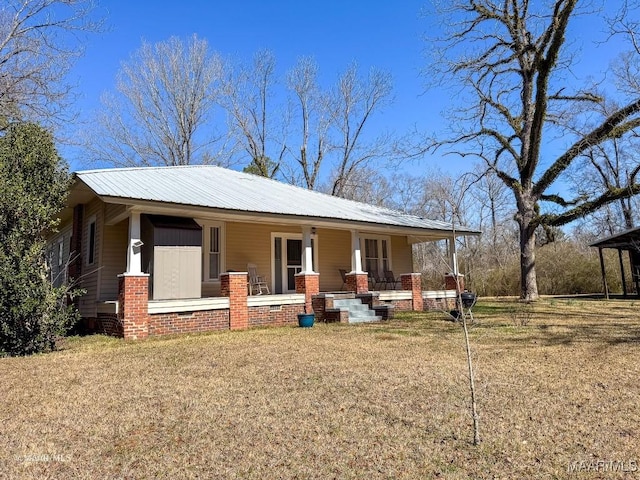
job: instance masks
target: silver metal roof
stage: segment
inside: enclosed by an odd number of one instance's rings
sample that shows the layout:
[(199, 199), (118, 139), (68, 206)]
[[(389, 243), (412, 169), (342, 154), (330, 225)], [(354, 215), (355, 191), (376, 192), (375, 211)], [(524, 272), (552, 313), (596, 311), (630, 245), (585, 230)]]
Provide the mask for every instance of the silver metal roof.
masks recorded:
[[(81, 171), (74, 174), (101, 198), (122, 199), (122, 203), (135, 204), (136, 200), (220, 209), (232, 211), (285, 215), (332, 220), (339, 220), (388, 226), (413, 228), (434, 231), (453, 231), (449, 223), (426, 219), (385, 208), (340, 198), (294, 186), (262, 177), (219, 167), (218, 166), (192, 166), (128, 168)], [(458, 234), (477, 234), (478, 232), (463, 227), (455, 229)]]

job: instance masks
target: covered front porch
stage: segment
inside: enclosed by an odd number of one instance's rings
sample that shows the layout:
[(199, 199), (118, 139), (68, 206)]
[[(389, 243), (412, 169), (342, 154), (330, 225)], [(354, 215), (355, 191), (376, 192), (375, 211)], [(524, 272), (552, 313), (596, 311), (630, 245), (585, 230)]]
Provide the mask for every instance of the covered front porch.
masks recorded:
[[(200, 211), (184, 216), (166, 215), (167, 210), (130, 208), (105, 221), (105, 234), (111, 227), (127, 234), (122, 244), (126, 245), (126, 269), (118, 278), (118, 299), (100, 299), (97, 316), (105, 331), (128, 338), (143, 338), (147, 336), (297, 323), (297, 313), (314, 312), (318, 321), (350, 321), (349, 313), (335, 310), (332, 299), (348, 295), (359, 299), (383, 320), (395, 311), (434, 308), (448, 309), (455, 300), (455, 287), (440, 291), (423, 291), (421, 274), (412, 272), (412, 240), (406, 235), (325, 225), (272, 223), (264, 220), (252, 224), (237, 218), (205, 218)], [(393, 288), (375, 291), (370, 272), (365, 271), (364, 265), (379, 272), (401, 268), (409, 273), (400, 274)], [(253, 296), (247, 269), (241, 267), (254, 264), (268, 284), (268, 292)], [(343, 280), (339, 266), (352, 265)], [(424, 238), (413, 237), (413, 243)]]
[[(365, 307), (375, 312), (367, 317), (383, 317), (391, 311), (405, 309), (444, 308), (456, 289), (462, 289), (455, 260), (454, 236), (479, 234), (473, 231), (382, 207), (330, 196), (233, 170), (202, 166), (91, 170), (75, 174), (66, 209), (61, 213), (62, 246), (75, 256), (69, 272), (86, 292), (77, 304), (83, 318), (101, 325), (101, 330), (133, 339), (156, 335), (296, 323), (296, 314), (314, 311), (318, 320), (345, 320), (342, 309), (348, 310), (348, 321)], [(421, 275), (414, 270), (413, 244), (445, 240), (450, 243), (450, 280), (444, 290), (441, 285), (423, 285)], [(259, 289), (250, 289), (249, 271), (262, 278)]]

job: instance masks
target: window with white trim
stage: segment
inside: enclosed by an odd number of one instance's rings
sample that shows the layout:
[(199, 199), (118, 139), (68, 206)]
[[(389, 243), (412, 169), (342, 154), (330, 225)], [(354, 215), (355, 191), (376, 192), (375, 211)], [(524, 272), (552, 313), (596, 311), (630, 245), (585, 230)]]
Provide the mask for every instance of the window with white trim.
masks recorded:
[(364, 238), (365, 248), (365, 262), (364, 260), (365, 267), (365, 271), (370, 272), (379, 272), (378, 263), (379, 265), (379, 256), (378, 239)]
[(224, 270), (224, 231), (223, 224), (213, 224), (209, 223), (203, 226), (204, 237), (203, 242), (203, 249), (204, 255), (203, 262), (204, 264), (203, 273), (205, 281), (219, 281), (220, 275)]
[(363, 263), (366, 272), (377, 272), (382, 276), (386, 270), (391, 270), (391, 244), (390, 237), (386, 236), (377, 236), (369, 235), (361, 237), (364, 244), (363, 257)]

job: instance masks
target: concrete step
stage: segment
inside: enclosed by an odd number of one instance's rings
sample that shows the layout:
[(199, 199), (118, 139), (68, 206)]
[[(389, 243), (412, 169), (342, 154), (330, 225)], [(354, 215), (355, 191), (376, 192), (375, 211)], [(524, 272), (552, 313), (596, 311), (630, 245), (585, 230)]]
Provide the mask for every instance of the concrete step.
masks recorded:
[(359, 323), (374, 322), (381, 321), (381, 317), (373, 315), (374, 316), (364, 317), (351, 317), (350, 315), (349, 322), (350, 323)]
[(363, 304), (360, 299), (336, 299), (334, 302), (334, 308), (345, 309), (349, 311), (349, 323), (375, 322), (381, 320), (381, 316), (376, 316), (374, 311), (369, 309), (368, 304)]

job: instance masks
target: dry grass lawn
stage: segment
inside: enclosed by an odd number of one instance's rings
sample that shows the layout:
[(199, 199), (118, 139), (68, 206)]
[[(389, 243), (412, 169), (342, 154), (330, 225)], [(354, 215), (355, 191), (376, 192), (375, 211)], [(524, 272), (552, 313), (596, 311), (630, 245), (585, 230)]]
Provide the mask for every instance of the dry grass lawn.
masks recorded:
[(99, 336), (68, 339), (60, 352), (28, 358), (0, 358), (0, 478), (83, 478), (256, 478), (340, 479), (467, 478), (640, 478), (640, 442), (640, 302), (546, 299), (529, 311), (506, 301), (481, 302), (476, 308), (477, 323), (471, 330), (476, 365), (482, 443), (473, 447), (462, 330), (440, 314), (405, 314), (391, 322), (358, 326), (317, 325), (312, 329), (276, 328), (152, 340), (134, 343)]

